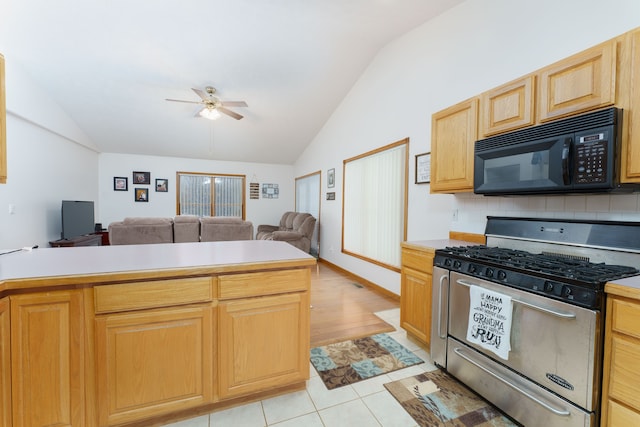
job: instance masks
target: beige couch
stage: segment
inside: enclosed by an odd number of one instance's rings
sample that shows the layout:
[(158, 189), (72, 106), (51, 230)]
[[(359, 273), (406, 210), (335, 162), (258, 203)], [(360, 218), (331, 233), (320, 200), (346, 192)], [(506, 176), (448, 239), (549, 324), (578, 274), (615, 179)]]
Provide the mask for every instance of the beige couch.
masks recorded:
[(253, 224), (249, 221), (245, 221), (240, 218), (224, 217), (208, 217), (200, 218), (196, 216), (180, 215), (174, 218), (154, 217), (127, 217), (123, 221), (113, 222), (108, 226), (110, 245), (165, 243), (236, 240), (251, 240), (253, 235)]
[(200, 219), (201, 227), (200, 236), (202, 242), (240, 240), (253, 240), (253, 224), (249, 221), (245, 221), (238, 217), (204, 217)]
[(314, 232), (316, 221), (315, 217), (308, 213), (292, 212), (286, 212), (283, 215), (278, 226), (272, 225), (259, 225), (257, 231), (256, 240), (270, 240), (285, 241), (298, 248), (308, 253), (310, 252), (311, 244), (311, 239)]

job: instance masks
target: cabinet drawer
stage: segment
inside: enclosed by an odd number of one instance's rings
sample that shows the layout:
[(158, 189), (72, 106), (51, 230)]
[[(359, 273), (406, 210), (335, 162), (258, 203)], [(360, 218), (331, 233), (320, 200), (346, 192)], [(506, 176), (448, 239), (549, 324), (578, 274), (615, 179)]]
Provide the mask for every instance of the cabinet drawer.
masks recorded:
[(612, 342), (609, 387), (609, 397), (636, 408), (640, 408), (640, 372), (637, 368), (637, 363), (640, 358), (640, 341), (620, 336), (613, 336)]
[(636, 426), (640, 425), (640, 414), (614, 402), (615, 401), (608, 401), (608, 419), (606, 425), (614, 427), (617, 426)]
[(402, 248), (402, 267), (407, 267), (423, 272), (428, 273), (432, 273), (433, 267), (433, 263), (434, 255), (430, 253), (423, 251), (412, 249), (406, 248)]
[(310, 269), (298, 269), (292, 270), (226, 275), (218, 276), (218, 295), (220, 299), (228, 299), (269, 295), (292, 292), (305, 291), (309, 290), (310, 286)]
[(640, 319), (640, 304), (630, 302), (616, 299), (612, 299), (612, 305), (611, 324), (614, 331), (640, 338), (640, 323), (636, 320)]
[(140, 282), (98, 286), (94, 287), (95, 313), (117, 312), (170, 306), (211, 301), (212, 297), (212, 288), (211, 284), (212, 278), (208, 277)]

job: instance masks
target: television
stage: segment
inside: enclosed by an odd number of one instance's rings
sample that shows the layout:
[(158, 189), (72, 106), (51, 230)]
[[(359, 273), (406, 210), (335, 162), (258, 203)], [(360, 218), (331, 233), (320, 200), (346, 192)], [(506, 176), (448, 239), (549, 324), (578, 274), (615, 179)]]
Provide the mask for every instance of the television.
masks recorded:
[(94, 210), (94, 201), (77, 201), (63, 200), (61, 209), (62, 225), (61, 239), (71, 239), (80, 236), (95, 233)]

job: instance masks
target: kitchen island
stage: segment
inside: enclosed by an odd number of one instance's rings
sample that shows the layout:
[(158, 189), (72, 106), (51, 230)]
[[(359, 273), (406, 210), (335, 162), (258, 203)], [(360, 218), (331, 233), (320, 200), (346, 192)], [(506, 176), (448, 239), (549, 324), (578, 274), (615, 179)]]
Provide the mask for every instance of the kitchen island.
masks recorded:
[(231, 405), (303, 388), (309, 375), (309, 315), (310, 271), (316, 259), (284, 242), (264, 241), (235, 241), (231, 242), (187, 243), (34, 249), (0, 256), (0, 426), (76, 425), (80, 426), (145, 425), (182, 419)]

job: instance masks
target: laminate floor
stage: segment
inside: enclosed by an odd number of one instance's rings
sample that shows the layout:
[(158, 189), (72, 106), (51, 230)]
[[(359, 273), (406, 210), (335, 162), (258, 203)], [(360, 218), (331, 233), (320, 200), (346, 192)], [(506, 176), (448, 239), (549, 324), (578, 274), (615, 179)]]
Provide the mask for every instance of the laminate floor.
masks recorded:
[(388, 334), (422, 359), (424, 363), (333, 390), (327, 390), (314, 368), (310, 365), (310, 378), (304, 390), (220, 411), (172, 424), (169, 427), (349, 427), (357, 426), (376, 427), (417, 427), (416, 423), (385, 388), (383, 384), (436, 369), (429, 355), (421, 345), (410, 339), (399, 325), (399, 302), (376, 293), (325, 265), (320, 264), (320, 274), (312, 273), (312, 304), (311, 315), (312, 347), (318, 345), (313, 343), (335, 342), (354, 337), (378, 332), (372, 327), (391, 329)]

